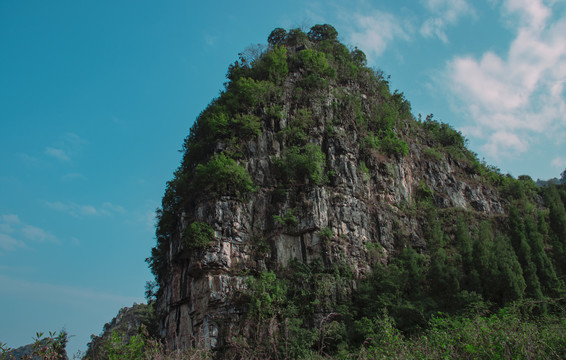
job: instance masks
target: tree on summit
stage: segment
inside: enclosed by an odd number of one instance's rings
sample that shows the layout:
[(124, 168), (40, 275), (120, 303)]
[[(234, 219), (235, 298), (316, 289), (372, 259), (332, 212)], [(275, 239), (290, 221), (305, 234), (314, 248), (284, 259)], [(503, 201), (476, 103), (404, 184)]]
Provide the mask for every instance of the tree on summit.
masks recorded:
[(281, 28), (277, 28), (272, 31), (268, 37), (268, 42), (270, 46), (274, 47), (278, 45), (280, 46), (285, 44), (287, 37), (287, 32), (285, 29)]
[(334, 27), (328, 24), (321, 25), (314, 25), (307, 34), (309, 38), (313, 41), (336, 40), (338, 36), (338, 33)]

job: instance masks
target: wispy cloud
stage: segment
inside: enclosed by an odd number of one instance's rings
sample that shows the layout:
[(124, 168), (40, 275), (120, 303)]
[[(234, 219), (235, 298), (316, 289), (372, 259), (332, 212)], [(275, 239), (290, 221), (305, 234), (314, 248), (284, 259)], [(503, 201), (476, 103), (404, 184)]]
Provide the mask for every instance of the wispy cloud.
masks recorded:
[(502, 5), (502, 15), (506, 18), (513, 17), (520, 20), (515, 30), (516, 36), (510, 45), (508, 52), (504, 57), (488, 51), (478, 59), (469, 56), (456, 58), (449, 62), (447, 69), (449, 87), (456, 96), (458, 106), (463, 107), (473, 124), (466, 130), (484, 139), (483, 150), (495, 158), (518, 155), (528, 150), (531, 143), (541, 136), (560, 142), (554, 134), (562, 133), (566, 124), (564, 116), (566, 109), (564, 86), (566, 82), (566, 18), (563, 14), (551, 23), (552, 8), (537, 0), (507, 0)]
[(41, 159), (35, 156), (31, 156), (31, 155), (24, 153), (20, 153), (16, 155), (22, 163), (35, 168), (43, 167), (44, 163)]
[(34, 167), (43, 167), (50, 163), (50, 161), (55, 160), (62, 163), (72, 163), (75, 158), (82, 152), (84, 145), (88, 143), (87, 141), (76, 134), (70, 132), (62, 135), (45, 147), (42, 153), (30, 154), (22, 153), (17, 156), (25, 163)]
[(45, 150), (45, 154), (64, 162), (66, 162), (70, 161), (70, 158), (64, 150), (56, 148), (51, 147), (47, 147)]
[(156, 219), (156, 213), (157, 212), (149, 210), (139, 215), (136, 219), (136, 221), (142, 225), (146, 231), (150, 232), (154, 232), (155, 231)]
[(209, 34), (207, 34), (203, 36), (204, 43), (208, 46), (211, 47), (215, 45), (217, 41), (217, 37)]
[(74, 156), (77, 156), (82, 150), (87, 141), (71, 131), (60, 136), (52, 145), (45, 148), (45, 154), (58, 160), (64, 162), (70, 162)]
[(45, 230), (31, 225), (23, 224), (20, 230), (23, 236), (27, 239), (32, 240), (38, 242), (52, 241), (56, 241), (56, 238), (51, 234)]
[(75, 217), (97, 215), (98, 213), (95, 207), (91, 205), (87, 205), (77, 204), (73, 202), (67, 202), (65, 203), (57, 201), (58, 202), (46, 202), (46, 205), (50, 208), (57, 211), (63, 212)]
[(423, 0), (422, 3), (431, 15), (425, 20), (420, 29), (421, 35), (428, 38), (436, 37), (445, 43), (450, 42), (446, 33), (448, 26), (454, 25), (462, 18), (471, 16), (475, 16), (475, 9), (465, 0)]
[(559, 168), (557, 169), (562, 170), (566, 169), (566, 157), (556, 157), (552, 159), (551, 164), (554, 168)]
[(393, 41), (400, 40), (407, 41), (411, 39), (413, 30), (409, 22), (402, 18), (395, 16), (394, 14), (378, 10), (373, 10), (368, 13), (354, 13), (348, 21), (355, 26), (349, 31), (350, 35), (350, 42), (364, 50), (371, 62), (371, 60), (382, 55)]
[(123, 207), (119, 205), (113, 204), (109, 202), (104, 202), (100, 208), (100, 212), (101, 214), (110, 216), (110, 215), (118, 213), (124, 213), (125, 211)]
[(113, 204), (109, 202), (105, 202), (99, 206), (95, 206), (87, 204), (80, 204), (73, 202), (62, 202), (58, 201), (54, 202), (48, 202), (48, 201), (44, 204), (48, 207), (54, 210), (69, 214), (74, 217), (93, 216), (103, 215), (106, 216), (112, 216), (119, 213), (124, 213), (125, 211), (123, 207), (119, 205)]
[(2, 233), (0, 233), (0, 249), (6, 251), (12, 251), (19, 248), (27, 248), (27, 247), (23, 241), (17, 240), (12, 237), (12, 236)]
[(121, 306), (130, 305), (135, 302), (142, 302), (144, 299), (102, 292), (91, 289), (72, 286), (46, 283), (26, 281), (26, 280), (12, 278), (4, 275), (0, 275), (0, 294), (12, 296), (13, 297), (36, 298), (39, 293), (44, 300), (49, 300), (54, 303), (75, 305), (79, 302), (94, 305), (101, 302), (108, 303), (115, 303)]
[(30, 249), (30, 243), (40, 243), (49, 242), (58, 244), (59, 240), (47, 230), (22, 222), (18, 216), (14, 214), (5, 214), (0, 217), (0, 249), (6, 251), (12, 251), (20, 248), (23, 249)]

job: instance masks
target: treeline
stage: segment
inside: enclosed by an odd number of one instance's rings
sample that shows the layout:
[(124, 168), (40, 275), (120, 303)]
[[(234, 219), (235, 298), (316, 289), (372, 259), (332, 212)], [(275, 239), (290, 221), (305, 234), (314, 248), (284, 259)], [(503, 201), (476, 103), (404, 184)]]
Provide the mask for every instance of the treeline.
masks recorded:
[(255, 325), (249, 329), (252, 336), (230, 340), (224, 349), (228, 353), (245, 351), (250, 358), (310, 358), (313, 354), (341, 358), (415, 358), (429, 357), (474, 358), (562, 358), (566, 353), (566, 313), (564, 252), (566, 224), (566, 189), (562, 186), (536, 187), (529, 177), (508, 178), (500, 190), (507, 195), (509, 215), (478, 219), (475, 214), (453, 209), (438, 210), (431, 203), (420, 202), (417, 209), (426, 213), (426, 249), (412, 247), (409, 243), (385, 265), (378, 261), (370, 276), (354, 284), (352, 272), (345, 263), (325, 266), (318, 262), (306, 264), (296, 261), (280, 273), (265, 272), (251, 278), (240, 303), (246, 310), (246, 321)]
[[(417, 246), (400, 234), (396, 234), (396, 252), (387, 259), (380, 258), (379, 242), (367, 243), (368, 251), (375, 255), (375, 265), (370, 274), (360, 281), (346, 263), (294, 262), (277, 272), (249, 269), (247, 289), (238, 295), (237, 304), (243, 315), (241, 328), (245, 334), (227, 334), (216, 355), (228, 358), (385, 358), (436, 357), (477, 358), (560, 358), (564, 356), (566, 276), (566, 187), (551, 185), (540, 188), (526, 175), (515, 179), (481, 162), (465, 146), (465, 138), (450, 126), (434, 120), (430, 114), (423, 122), (412, 117), (410, 104), (399, 91), (391, 92), (383, 73), (368, 68), (364, 54), (358, 49), (349, 49), (338, 41), (335, 29), (328, 25), (315, 25), (310, 31), (275, 29), (268, 38), (268, 47), (249, 52), (229, 68), (225, 90), (200, 114), (184, 144), (183, 161), (167, 187), (157, 218), (157, 244), (147, 260), (159, 286), (164, 283), (167, 270), (167, 256), (172, 239), (180, 238), (185, 251), (202, 250), (213, 242), (211, 230), (205, 224), (194, 221), (180, 234), (181, 212), (191, 208), (198, 196), (211, 199), (226, 195), (240, 201), (258, 188), (239, 161), (247, 156), (246, 143), (260, 136), (267, 127), (286, 119), (287, 126), (275, 133), (283, 150), (273, 162), (274, 184), (332, 186), (333, 173), (326, 168), (325, 154), (320, 145), (308, 141), (314, 131), (323, 131), (326, 138), (336, 136), (335, 125), (356, 133), (361, 171), (370, 176), (364, 161), (377, 154), (387, 161), (397, 160), (409, 154), (410, 134), (418, 137), (427, 160), (451, 160), (476, 181), (494, 188), (505, 207), (505, 215), (487, 215), (480, 212), (436, 207), (434, 194), (423, 181), (417, 190), (416, 201), (399, 210), (423, 222), (422, 244)], [(337, 100), (323, 106), (332, 116), (316, 116), (315, 111), (329, 92)], [(290, 212), (275, 219), (284, 223), (298, 221)], [(318, 236), (328, 243), (335, 234), (323, 232)], [(367, 105), (360, 100), (362, 94), (376, 100)], [(189, 356), (211, 356), (207, 351)], [(480, 329), (477, 336), (471, 332)]]

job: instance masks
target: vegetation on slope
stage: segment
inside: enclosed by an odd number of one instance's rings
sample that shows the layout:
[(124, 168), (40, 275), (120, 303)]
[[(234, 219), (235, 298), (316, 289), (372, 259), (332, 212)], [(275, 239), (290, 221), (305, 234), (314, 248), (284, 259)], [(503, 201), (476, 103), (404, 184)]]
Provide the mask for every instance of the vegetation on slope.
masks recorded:
[[(241, 201), (258, 189), (240, 161), (248, 155), (247, 142), (261, 136), (266, 123), (276, 123), (285, 118), (288, 124), (276, 134), (285, 147), (280, 157), (273, 159), (278, 184), (293, 186), (332, 184), (333, 173), (327, 169), (325, 154), (318, 145), (309, 141), (312, 135), (336, 136), (340, 128), (355, 132), (360, 152), (360, 169), (369, 175), (372, 156), (394, 162), (409, 155), (414, 145), (422, 148), (425, 158), (435, 161), (450, 161), (467, 172), (463, 175), (492, 187), (503, 199), (507, 215), (482, 215), (470, 210), (438, 207), (438, 194), (421, 181), (415, 201), (401, 210), (408, 214), (417, 214), (424, 219), (424, 247), (418, 247), (405, 239), (400, 228), (398, 238), (401, 244), (385, 266), (378, 243), (367, 249), (376, 256), (373, 272), (362, 281), (355, 281), (347, 264), (292, 263), (284, 272), (251, 272), (247, 291), (240, 295), (240, 304), (245, 309), (246, 321), (255, 324), (248, 338), (231, 338), (223, 351), (253, 358), (303, 357), (328, 355), (347, 358), (363, 349), (362, 357), (401, 356), (396, 354), (423, 356), (486, 357), (559, 357), (564, 355), (565, 341), (550, 329), (564, 329), (563, 310), (566, 287), (566, 187), (551, 185), (540, 189), (527, 175), (515, 179), (482, 162), (466, 148), (464, 137), (450, 126), (427, 116), (425, 120), (412, 117), (410, 104), (399, 91), (390, 92), (388, 79), (381, 72), (367, 68), (365, 54), (357, 48), (349, 49), (338, 41), (336, 30), (329, 25), (315, 25), (310, 31), (275, 29), (268, 38), (269, 47), (249, 49), (229, 68), (225, 90), (199, 116), (185, 141), (183, 162), (167, 186), (158, 216), (157, 243), (148, 262), (158, 285), (164, 282), (166, 254), (173, 237), (182, 236), (188, 250), (204, 249), (215, 237), (203, 224), (197, 234), (178, 234), (182, 211), (203, 200), (228, 196)], [(520, 335), (522, 330), (538, 334), (546, 341)], [(471, 336), (473, 326), (486, 330), (480, 337)], [(285, 224), (296, 219), (292, 213), (279, 219)], [(323, 238), (328, 242), (335, 234), (325, 231)], [(328, 94), (337, 101), (322, 105)], [(362, 101), (363, 96), (376, 100), (369, 103)], [(334, 115), (325, 118), (322, 108)], [(339, 125), (325, 119), (340, 119)]]

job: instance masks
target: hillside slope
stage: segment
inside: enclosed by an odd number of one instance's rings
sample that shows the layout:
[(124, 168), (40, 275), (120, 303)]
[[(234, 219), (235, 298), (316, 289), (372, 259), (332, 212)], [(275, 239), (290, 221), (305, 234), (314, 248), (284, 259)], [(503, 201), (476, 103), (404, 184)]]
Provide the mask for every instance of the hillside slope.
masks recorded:
[(366, 66), (365, 54), (357, 48), (349, 49), (338, 41), (335, 29), (328, 25), (315, 25), (310, 31), (274, 29), (265, 49), (251, 48), (228, 70), (226, 88), (199, 116), (185, 141), (183, 162), (168, 185), (158, 214), (157, 243), (148, 261), (158, 284), (156, 309), (160, 334), (169, 348), (206, 347), (229, 353), (235, 349), (262, 349), (268, 357), (283, 351), (292, 358), (320, 345), (321, 330), (328, 324), (328, 339), (322, 343), (330, 353), (365, 340), (358, 321), (370, 321), (386, 311), (394, 318), (399, 328), (408, 333), (419, 331), (434, 312), (456, 313), (471, 306), (496, 307), (523, 298), (545, 299), (564, 295), (566, 224), (564, 189), (553, 187), (538, 189), (529, 177), (513, 179), (484, 164), (466, 148), (463, 136), (446, 124), (439, 123), (430, 116), (415, 118), (403, 93), (390, 90), (387, 76)]

